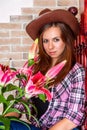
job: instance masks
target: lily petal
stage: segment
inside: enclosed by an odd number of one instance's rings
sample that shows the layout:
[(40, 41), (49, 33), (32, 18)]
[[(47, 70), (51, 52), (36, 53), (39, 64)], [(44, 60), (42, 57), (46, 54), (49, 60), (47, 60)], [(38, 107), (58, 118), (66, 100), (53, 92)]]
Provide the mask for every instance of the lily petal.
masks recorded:
[(1, 83), (5, 84), (15, 77), (17, 73), (16, 71), (11, 72), (10, 70), (7, 70), (3, 75), (1, 79)]
[(47, 72), (45, 76), (48, 78), (46, 79), (50, 79), (49, 80), (53, 78), (61, 71), (64, 66), (66, 62), (66, 60), (63, 61), (57, 65), (53, 67)]
[(33, 82), (34, 84), (38, 82), (38, 81), (42, 82), (40, 81), (44, 82), (45, 78), (45, 77), (40, 71), (33, 76), (32, 77)]
[(25, 94), (26, 92), (25, 96), (28, 98), (35, 96), (37, 96), (39, 94), (46, 94), (47, 100), (49, 100), (49, 102), (52, 98), (52, 96), (49, 90), (45, 88), (44, 89), (44, 84), (42, 88), (39, 84), (37, 87), (37, 84), (34, 84), (32, 78), (33, 77), (31, 77), (28, 82), (25, 88)]

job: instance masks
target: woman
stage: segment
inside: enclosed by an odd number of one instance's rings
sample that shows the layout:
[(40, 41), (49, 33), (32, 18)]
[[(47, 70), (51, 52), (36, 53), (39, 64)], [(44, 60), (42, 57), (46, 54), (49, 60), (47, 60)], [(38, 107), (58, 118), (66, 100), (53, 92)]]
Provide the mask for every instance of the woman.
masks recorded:
[[(29, 36), (34, 40), (38, 37), (38, 42), (39, 50), (38, 55), (39, 53), (39, 58), (38, 62), (34, 66), (34, 74), (40, 71), (44, 74), (52, 67), (64, 60), (68, 60), (66, 64), (62, 70), (54, 79), (49, 85), (49, 89), (53, 96), (52, 100), (49, 102), (46, 101), (45, 103), (40, 100), (38, 99), (40, 98), (34, 98), (32, 99), (38, 111), (38, 113), (37, 117), (39, 121), (41, 130), (77, 130), (81, 129), (79, 127), (83, 124), (85, 117), (85, 72), (84, 68), (80, 64), (76, 62), (76, 60), (74, 52), (74, 43), (78, 34), (79, 34), (79, 24), (77, 20), (74, 15), (69, 12), (65, 10), (58, 9), (56, 10), (45, 9), (40, 12), (39, 17), (34, 20), (27, 25), (26, 30)], [(31, 129), (33, 130), (40, 129), (35, 127)], [(34, 124), (33, 120), (32, 119), (32, 124)], [(15, 125), (14, 128), (15, 130)]]
[(40, 71), (44, 74), (52, 67), (64, 60), (65, 60), (66, 58), (67, 62), (65, 66), (59, 74), (55, 77), (54, 82), (48, 85), (51, 92), (53, 95), (53, 97), (50, 103), (46, 102), (46, 103), (41, 102), (38, 98), (34, 98), (33, 100), (36, 106), (38, 111), (38, 115), (37, 116), (39, 120), (41, 128), (41, 129), (58, 130), (70, 130), (82, 125), (85, 115), (84, 116), (85, 106), (85, 88), (84, 84), (85, 78), (85, 73), (84, 68), (80, 64), (76, 62), (76, 60), (74, 52), (74, 43), (76, 38), (79, 33), (79, 24), (77, 20), (74, 15), (67, 11), (59, 9), (51, 11), (50, 9), (45, 9), (40, 12), (39, 17), (34, 20), (27, 25), (26, 30), (30, 37), (34, 40), (38, 37), (39, 55), (39, 61), (34, 67), (34, 74)]

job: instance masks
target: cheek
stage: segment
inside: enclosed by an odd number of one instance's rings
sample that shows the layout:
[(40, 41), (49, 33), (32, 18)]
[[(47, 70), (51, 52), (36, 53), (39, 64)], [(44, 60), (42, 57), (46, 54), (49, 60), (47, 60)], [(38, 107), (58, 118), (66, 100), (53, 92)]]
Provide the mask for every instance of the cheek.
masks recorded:
[(56, 46), (56, 48), (58, 51), (58, 55), (62, 54), (62, 52), (63, 52), (65, 48), (65, 44), (61, 44), (60, 46)]
[(55, 46), (57, 49), (64, 50), (65, 46), (65, 44), (63, 43), (59, 43), (61, 44), (58, 44)]

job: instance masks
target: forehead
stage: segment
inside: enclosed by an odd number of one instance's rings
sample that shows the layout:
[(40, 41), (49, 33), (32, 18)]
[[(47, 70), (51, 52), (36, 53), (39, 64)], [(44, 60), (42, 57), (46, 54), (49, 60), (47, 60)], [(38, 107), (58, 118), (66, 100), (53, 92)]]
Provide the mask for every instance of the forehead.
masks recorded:
[(48, 27), (50, 28), (46, 28), (43, 33), (43, 38), (47, 37), (60, 36), (61, 35), (61, 31), (59, 27)]

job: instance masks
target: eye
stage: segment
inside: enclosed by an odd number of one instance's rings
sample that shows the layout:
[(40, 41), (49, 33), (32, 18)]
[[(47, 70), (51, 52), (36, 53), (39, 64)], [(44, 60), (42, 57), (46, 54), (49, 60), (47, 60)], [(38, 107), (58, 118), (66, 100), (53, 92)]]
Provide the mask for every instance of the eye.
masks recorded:
[(57, 42), (61, 39), (57, 38), (54, 38), (53, 41), (55, 42)]
[(48, 40), (47, 39), (43, 39), (43, 43), (48, 43)]

